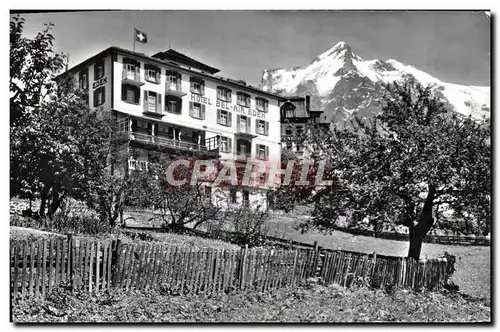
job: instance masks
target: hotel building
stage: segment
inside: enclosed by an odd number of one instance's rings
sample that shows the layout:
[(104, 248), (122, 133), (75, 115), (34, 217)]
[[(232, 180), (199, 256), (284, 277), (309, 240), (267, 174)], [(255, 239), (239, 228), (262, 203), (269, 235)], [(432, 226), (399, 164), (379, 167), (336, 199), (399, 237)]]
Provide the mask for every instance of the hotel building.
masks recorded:
[[(127, 161), (129, 169), (147, 169), (151, 152), (155, 150), (177, 155), (191, 155), (195, 154), (212, 155), (222, 161), (234, 161), (243, 165), (249, 160), (258, 159), (280, 164), (281, 150), (280, 106), (285, 102), (282, 97), (266, 92), (241, 81), (217, 76), (219, 70), (171, 49), (151, 56), (112, 46), (70, 69), (68, 73), (74, 76), (79, 88), (87, 92), (86, 97), (90, 107), (115, 114), (118, 121), (118, 130), (126, 132), (129, 138), (128, 149), (133, 149), (137, 153)], [(229, 204), (247, 204), (267, 209), (267, 191), (272, 189), (265, 185), (267, 179), (264, 174), (259, 181), (263, 186), (233, 189), (227, 188), (217, 189), (228, 191)]]

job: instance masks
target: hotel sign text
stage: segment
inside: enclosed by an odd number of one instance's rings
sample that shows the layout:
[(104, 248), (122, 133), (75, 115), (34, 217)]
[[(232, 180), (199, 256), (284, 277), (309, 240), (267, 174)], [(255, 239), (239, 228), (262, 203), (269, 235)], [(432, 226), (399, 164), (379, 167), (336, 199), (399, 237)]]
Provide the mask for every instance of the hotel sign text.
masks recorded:
[[(218, 109), (224, 109), (222, 110), (232, 111), (238, 114), (256, 117), (260, 119), (266, 119), (266, 113), (264, 112), (255, 110), (240, 106), (241, 105), (231, 104), (223, 101), (217, 100), (215, 104)], [(192, 101), (200, 103), (211, 106), (213, 105), (211, 99), (197, 94), (191, 94), (190, 99)]]

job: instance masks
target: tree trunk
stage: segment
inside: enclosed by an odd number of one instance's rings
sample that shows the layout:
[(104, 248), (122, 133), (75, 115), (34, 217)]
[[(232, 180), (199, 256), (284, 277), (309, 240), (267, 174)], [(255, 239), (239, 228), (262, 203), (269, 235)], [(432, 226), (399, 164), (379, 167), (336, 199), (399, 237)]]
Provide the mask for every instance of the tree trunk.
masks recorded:
[(419, 217), (418, 223), (415, 227), (410, 227), (409, 236), (409, 240), (410, 244), (408, 253), (408, 257), (412, 258), (418, 261), (420, 256), (423, 240), (433, 225), (434, 221), (432, 216), (432, 212), (433, 202), (435, 197), (436, 191), (434, 187), (430, 185), (428, 194), (425, 202)]
[(422, 236), (421, 232), (418, 232), (417, 227), (412, 227), (414, 228), (410, 228), (409, 235), (409, 241), (410, 243), (408, 255), (409, 258), (412, 258), (418, 261), (420, 256), (422, 245), (423, 240), (425, 236), (425, 234)]
[(58, 209), (65, 196), (65, 195), (64, 191), (60, 196), (58, 193), (55, 193), (54, 192), (52, 201), (49, 207), (48, 215), (51, 221), (55, 213)]
[(45, 211), (47, 198), (48, 192), (49, 194), (50, 187), (46, 186), (41, 192), (41, 201), (39, 209), (39, 215), (42, 219), (45, 215)]

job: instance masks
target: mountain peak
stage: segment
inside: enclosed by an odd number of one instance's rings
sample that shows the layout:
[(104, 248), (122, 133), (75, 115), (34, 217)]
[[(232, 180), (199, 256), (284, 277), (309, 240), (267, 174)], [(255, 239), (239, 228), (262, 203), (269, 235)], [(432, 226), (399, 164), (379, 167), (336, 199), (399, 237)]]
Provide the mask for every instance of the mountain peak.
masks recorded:
[(352, 50), (349, 44), (343, 41), (341, 41), (328, 50), (324, 52), (320, 55), (319, 56), (317, 60), (322, 60), (329, 57), (333, 57), (335, 58), (344, 60), (354, 58), (359, 58), (352, 51)]

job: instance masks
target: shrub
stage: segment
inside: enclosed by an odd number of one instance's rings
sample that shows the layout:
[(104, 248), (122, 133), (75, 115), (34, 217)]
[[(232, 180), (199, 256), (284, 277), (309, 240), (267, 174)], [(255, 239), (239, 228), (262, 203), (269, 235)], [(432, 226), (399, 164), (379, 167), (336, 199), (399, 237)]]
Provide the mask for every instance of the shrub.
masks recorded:
[(252, 209), (248, 207), (244, 207), (229, 211), (228, 216), (234, 230), (232, 242), (242, 246), (246, 245), (251, 246), (255, 246), (260, 244), (261, 240), (260, 238), (263, 232), (263, 226), (268, 217), (268, 212), (262, 211), (258, 209)]

